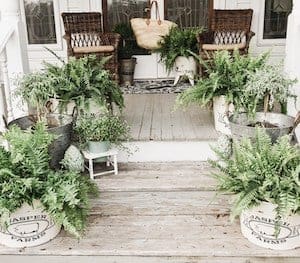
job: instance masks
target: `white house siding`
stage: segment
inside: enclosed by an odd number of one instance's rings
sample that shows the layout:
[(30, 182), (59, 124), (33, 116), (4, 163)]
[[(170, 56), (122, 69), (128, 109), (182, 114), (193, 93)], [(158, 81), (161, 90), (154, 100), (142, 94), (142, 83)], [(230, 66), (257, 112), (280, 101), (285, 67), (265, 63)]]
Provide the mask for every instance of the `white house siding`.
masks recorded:
[[(285, 55), (285, 43), (281, 39), (280, 41), (276, 40), (266, 41), (262, 40), (263, 12), (264, 1), (260, 0), (214, 0), (214, 7), (217, 9), (238, 9), (251, 8), (254, 10), (254, 14), (252, 26), (252, 30), (256, 33), (251, 42), (250, 52), (255, 55), (271, 49), (271, 58), (274, 62), (283, 59)], [(56, 0), (59, 5), (59, 17), (60, 23), (59, 27), (62, 36), (63, 34), (63, 24), (60, 15), (61, 12), (68, 11), (80, 12), (81, 11), (102, 11), (101, 0)], [(35, 48), (29, 46), (28, 48), (30, 68), (32, 70), (38, 69), (42, 67), (42, 60), (53, 62), (57, 61), (49, 52), (45, 51), (43, 47)], [(58, 42), (60, 42), (56, 47), (52, 48), (59, 56), (66, 58), (66, 45), (64, 40), (58, 38)], [(136, 66), (144, 67), (143, 63), (140, 63)]]

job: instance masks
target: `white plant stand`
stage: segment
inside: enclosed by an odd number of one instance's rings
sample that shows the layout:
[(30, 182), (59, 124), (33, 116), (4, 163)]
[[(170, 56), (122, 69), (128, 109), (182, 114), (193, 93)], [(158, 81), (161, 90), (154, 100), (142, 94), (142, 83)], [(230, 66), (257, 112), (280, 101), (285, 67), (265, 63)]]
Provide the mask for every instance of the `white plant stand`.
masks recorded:
[[(84, 159), (88, 160), (88, 166), (85, 166), (85, 167), (89, 172), (90, 177), (92, 180), (95, 179), (95, 176), (103, 175), (113, 173), (116, 175), (118, 174), (118, 166), (117, 159), (118, 151), (116, 150), (110, 150), (106, 152), (98, 153), (90, 153), (89, 151), (85, 150), (83, 152)], [(112, 166), (113, 169), (108, 171), (98, 172), (100, 173), (94, 173), (94, 165), (93, 161), (98, 158), (102, 158), (100, 157), (107, 157), (106, 165), (109, 167), (110, 166)]]

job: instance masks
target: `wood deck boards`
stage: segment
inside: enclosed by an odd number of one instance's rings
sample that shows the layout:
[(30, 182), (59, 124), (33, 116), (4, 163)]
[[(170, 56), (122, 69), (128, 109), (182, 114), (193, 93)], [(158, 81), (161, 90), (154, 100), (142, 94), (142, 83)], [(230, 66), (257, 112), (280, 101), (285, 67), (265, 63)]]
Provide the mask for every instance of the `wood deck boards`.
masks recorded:
[(225, 263), (252, 262), (293, 263), (300, 262), (300, 249), (289, 251), (274, 251), (260, 248), (248, 242), (241, 234), (238, 220), (230, 223), (229, 214), (229, 208), (230, 196), (215, 196), (215, 181), (208, 176), (211, 170), (206, 163), (150, 163), (144, 164), (122, 164), (119, 175), (103, 176), (96, 181), (100, 189), (100, 197), (94, 200), (87, 230), (85, 236), (79, 241), (63, 231), (52, 241), (47, 244), (34, 248), (14, 249), (0, 246), (0, 262), (29, 262), (34, 263), (42, 260), (45, 263), (51, 262), (59, 263), (63, 262), (82, 263), (88, 262), (121, 263), (181, 263), (212, 262)]
[(139, 141), (147, 141), (151, 140), (158, 141), (185, 140), (209, 140), (216, 139), (218, 135), (214, 128), (212, 114), (209, 110), (201, 108), (198, 106), (192, 106), (185, 110), (179, 109), (175, 110), (175, 104), (176, 94), (129, 94), (125, 96), (125, 103), (126, 107), (123, 114), (131, 127), (131, 131), (133, 139)]

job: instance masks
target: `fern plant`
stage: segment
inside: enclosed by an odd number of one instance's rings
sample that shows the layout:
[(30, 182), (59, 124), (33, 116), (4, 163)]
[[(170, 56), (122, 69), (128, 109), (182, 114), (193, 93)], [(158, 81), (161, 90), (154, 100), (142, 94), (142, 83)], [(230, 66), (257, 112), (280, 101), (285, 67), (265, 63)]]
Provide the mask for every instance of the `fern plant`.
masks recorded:
[[(200, 62), (204, 67), (206, 72), (206, 77), (199, 79), (195, 86), (180, 94), (177, 98), (177, 105), (185, 107), (192, 103), (196, 103), (205, 106), (210, 105), (214, 97), (224, 95), (227, 102), (229, 103), (233, 103), (237, 112), (244, 106), (245, 100), (242, 99), (244, 95), (244, 87), (248, 80), (250, 72), (255, 72), (266, 64), (268, 53), (265, 53), (257, 57), (252, 57), (249, 55), (240, 55), (237, 50), (231, 54), (227, 51), (223, 51), (215, 52), (210, 60), (204, 62), (199, 56), (198, 58)], [(247, 103), (253, 103), (255, 102), (247, 99)]]
[(232, 217), (240, 215), (242, 211), (258, 205), (264, 201), (273, 203), (276, 207), (276, 220), (277, 230), (281, 219), (288, 215), (296, 213), (300, 214), (300, 151), (299, 146), (294, 146), (290, 145), (289, 136), (282, 136), (276, 143), (272, 144), (271, 139), (262, 129), (257, 129), (255, 140), (245, 139), (240, 142), (235, 141), (233, 144), (233, 153), (232, 157), (218, 149), (213, 149), (220, 160), (214, 161), (210, 161), (211, 165), (220, 171), (212, 175), (218, 180), (218, 191), (234, 194), (235, 200), (232, 210)]
[(96, 105), (112, 110), (112, 103), (116, 104), (121, 110), (124, 106), (123, 95), (121, 90), (117, 83), (111, 79), (109, 72), (104, 69), (104, 64), (111, 58), (109, 57), (98, 59), (95, 55), (91, 55), (79, 59), (71, 58), (69, 59), (68, 63), (65, 63), (61, 66), (53, 64), (45, 63), (46, 66), (46, 70), (51, 77), (56, 80), (54, 88), (55, 95), (60, 101), (60, 107), (61, 111), (65, 110), (69, 102), (73, 101), (78, 112), (82, 113), (90, 108), (91, 102), (95, 102)]
[(170, 30), (168, 35), (162, 37), (162, 39), (159, 44), (160, 47), (155, 51), (160, 53), (160, 61), (164, 63), (168, 72), (171, 71), (175, 63), (175, 61), (178, 56), (182, 56), (187, 57), (191, 56), (191, 52), (196, 53), (198, 49), (196, 35), (202, 32), (203, 28), (193, 28), (181, 29), (177, 27), (172, 27)]
[(2, 136), (9, 142), (9, 151), (0, 146), (0, 214), (1, 224), (4, 228), (9, 222), (9, 216), (24, 203), (32, 204), (35, 199), (40, 200), (46, 210), (58, 224), (62, 224), (66, 230), (78, 238), (86, 225), (87, 212), (90, 206), (89, 201), (90, 194), (97, 194), (97, 187), (88, 179), (76, 172), (64, 170), (52, 171), (49, 166), (49, 159), (48, 148), (55, 136), (47, 132), (44, 122), (38, 122), (34, 129), (24, 131), (16, 126), (14, 126)]

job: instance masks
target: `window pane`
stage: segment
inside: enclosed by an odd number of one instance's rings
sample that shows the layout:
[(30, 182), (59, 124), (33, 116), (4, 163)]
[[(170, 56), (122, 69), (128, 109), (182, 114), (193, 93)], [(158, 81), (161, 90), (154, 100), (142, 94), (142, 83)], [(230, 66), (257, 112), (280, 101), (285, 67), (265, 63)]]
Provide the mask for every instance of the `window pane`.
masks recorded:
[(145, 10), (148, 6), (148, 0), (107, 0), (107, 31), (111, 31), (116, 24), (125, 23), (129, 23), (129, 22), (131, 18), (140, 17), (146, 17), (147, 13), (146, 14)]
[[(103, 0), (103, 6), (106, 6), (106, 12), (104, 15), (104, 19), (105, 29), (107, 32), (111, 32), (118, 26), (126, 24), (130, 26), (130, 18), (143, 18), (147, 17), (147, 12), (149, 4), (148, 0)], [(138, 47), (134, 36), (126, 39), (126, 46), (130, 48), (135, 55), (147, 55), (151, 54), (149, 51)]]
[(178, 24), (182, 28), (191, 27), (195, 27), (200, 26), (207, 27), (208, 23), (208, 19), (210, 3), (210, 0), (165, 0), (165, 11), (166, 19), (170, 20)]
[(24, 0), (25, 13), (29, 44), (52, 44), (57, 43), (55, 26), (54, 11), (54, 5), (53, 0)]
[(264, 27), (264, 31), (263, 38), (266, 39), (271, 39), (286, 38), (287, 22), (288, 15), (291, 13), (292, 7), (292, 0), (265, 0), (265, 6)]

